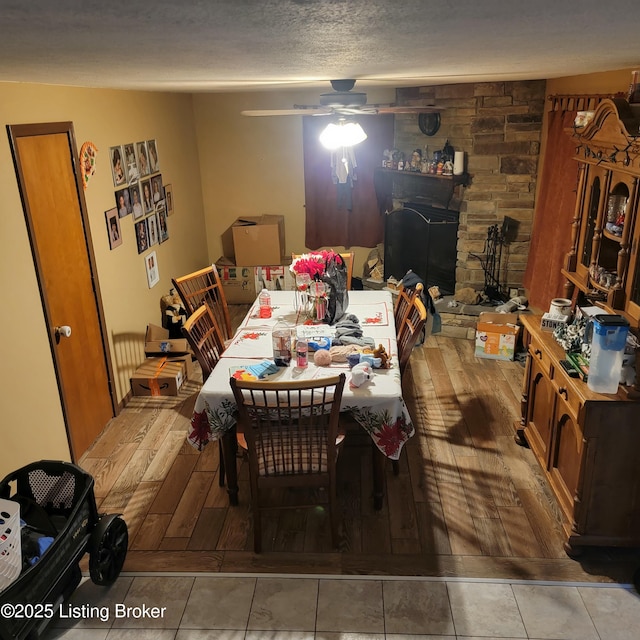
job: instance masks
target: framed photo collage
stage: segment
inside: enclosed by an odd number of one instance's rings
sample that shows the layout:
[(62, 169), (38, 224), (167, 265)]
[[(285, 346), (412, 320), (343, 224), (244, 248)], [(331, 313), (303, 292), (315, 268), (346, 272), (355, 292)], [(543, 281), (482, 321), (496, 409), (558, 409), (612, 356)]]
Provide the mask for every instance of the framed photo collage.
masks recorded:
[[(173, 211), (173, 192), (171, 186), (163, 183), (157, 143), (155, 139), (110, 147), (110, 163), (115, 193), (115, 208), (105, 212), (110, 248), (113, 249), (123, 243), (120, 229), (121, 219), (131, 215), (134, 223), (138, 254), (142, 254), (155, 245), (165, 242), (169, 237), (167, 218)], [(154, 252), (153, 256), (154, 278), (147, 277), (150, 288), (158, 282), (157, 259)], [(148, 272), (150, 267), (145, 258), (145, 264)]]

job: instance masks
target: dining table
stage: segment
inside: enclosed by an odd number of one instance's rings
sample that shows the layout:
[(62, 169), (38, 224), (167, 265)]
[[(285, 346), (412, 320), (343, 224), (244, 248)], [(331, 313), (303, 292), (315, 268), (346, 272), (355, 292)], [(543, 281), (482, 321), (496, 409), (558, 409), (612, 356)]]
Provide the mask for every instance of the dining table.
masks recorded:
[[(351, 334), (356, 336), (353, 342), (349, 337), (339, 341), (357, 345), (359, 341), (383, 347), (389, 357), (388, 368), (374, 368), (372, 377), (359, 386), (352, 385), (350, 365), (339, 357), (328, 366), (317, 366), (310, 351), (307, 367), (297, 367), (294, 348), (290, 366), (280, 368), (267, 378), (271, 381), (318, 379), (344, 371), (347, 377), (342, 397), (340, 411), (349, 412), (358, 425), (368, 433), (374, 446), (373, 465), (374, 507), (379, 510), (383, 505), (385, 461), (399, 459), (403, 446), (416, 432), (402, 395), (401, 377), (399, 368), (392, 296), (389, 290), (349, 291), (347, 311), (338, 325), (345, 321), (361, 330)], [(271, 291), (271, 318), (260, 317), (258, 299), (253, 303), (211, 374), (204, 382), (197, 397), (188, 432), (188, 443), (200, 450), (212, 441), (221, 439), (230, 505), (238, 505), (238, 490), (236, 460), (237, 446), (236, 422), (237, 410), (229, 381), (232, 376), (247, 367), (273, 359), (272, 328), (282, 319), (298, 332), (311, 338), (333, 333), (336, 329), (325, 325), (309, 325), (299, 303), (298, 293), (294, 291)]]

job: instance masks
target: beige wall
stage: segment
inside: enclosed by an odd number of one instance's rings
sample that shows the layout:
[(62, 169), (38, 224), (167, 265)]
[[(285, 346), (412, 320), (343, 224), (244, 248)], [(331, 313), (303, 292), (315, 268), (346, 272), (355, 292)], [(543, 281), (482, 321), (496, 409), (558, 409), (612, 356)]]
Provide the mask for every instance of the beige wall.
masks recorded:
[(620, 92), (627, 93), (631, 79), (631, 74), (634, 69), (624, 69), (607, 72), (587, 74), (576, 76), (556, 78), (547, 81), (547, 85), (548, 95), (563, 94), (586, 93), (600, 93), (604, 94)]
[[(194, 109), (198, 134), (209, 257), (213, 262), (222, 255), (221, 234), (241, 215), (280, 214), (285, 215), (286, 253), (300, 252), (304, 249), (305, 225), (302, 132), (302, 116), (247, 117), (240, 115), (241, 110), (260, 109), (290, 109), (295, 104), (317, 104), (320, 91), (316, 90), (194, 95)], [(395, 90), (388, 88), (365, 88), (369, 103), (388, 103), (395, 101)], [(359, 276), (370, 248), (352, 248), (355, 252), (354, 275)]]
[[(0, 117), (3, 124), (73, 121), (78, 148), (86, 140), (92, 140), (99, 149), (96, 172), (85, 193), (119, 402), (128, 391), (130, 373), (143, 357), (142, 342), (146, 323), (161, 323), (159, 299), (171, 287), (170, 279), (208, 263), (196, 136), (191, 95), (80, 89), (0, 83)], [(0, 282), (7, 305), (0, 324), (3, 338), (3, 366), (0, 375), (0, 397), (3, 413), (0, 429), (0, 476), (30, 461), (43, 458), (70, 459), (52, 360), (25, 223), (7, 136), (0, 146), (0, 188), (3, 195), (0, 219)], [(173, 185), (175, 214), (168, 219), (170, 240), (156, 247), (161, 282), (150, 290), (147, 286), (143, 255), (138, 255), (131, 216), (121, 220), (123, 244), (111, 252), (109, 248), (104, 213), (115, 205), (114, 192), (109, 163), (109, 147), (150, 138), (157, 139), (163, 180)]]

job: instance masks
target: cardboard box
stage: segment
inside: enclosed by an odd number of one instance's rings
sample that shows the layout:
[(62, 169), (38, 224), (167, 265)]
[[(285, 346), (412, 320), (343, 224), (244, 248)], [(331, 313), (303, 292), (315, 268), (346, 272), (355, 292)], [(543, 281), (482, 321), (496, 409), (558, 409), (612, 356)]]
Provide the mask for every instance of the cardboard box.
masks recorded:
[(233, 260), (229, 258), (223, 257), (216, 262), (216, 266), (220, 277), (226, 300), (228, 304), (251, 304), (256, 299), (257, 295), (255, 284), (255, 277), (253, 267), (243, 266), (236, 266)]
[(170, 362), (182, 362), (184, 366), (184, 380), (193, 379), (194, 373), (193, 356), (191, 352), (187, 354), (178, 356), (168, 356), (167, 359)]
[(281, 264), (285, 249), (284, 215), (264, 215), (255, 217), (250, 216), (238, 218), (232, 226), (234, 253), (234, 260), (237, 265), (255, 266), (266, 265), (277, 265)]
[(229, 257), (221, 257), (216, 263), (224, 292), (228, 304), (252, 304), (263, 287), (271, 291), (282, 290), (293, 290), (294, 284), (293, 274), (288, 270), (292, 258), (282, 258), (280, 264), (256, 266), (237, 266)]
[(170, 339), (168, 330), (162, 327), (150, 323), (147, 327), (145, 338), (145, 355), (150, 356), (155, 356), (171, 354), (172, 355), (183, 355), (190, 352), (189, 344), (185, 338), (176, 338)]
[(254, 283), (256, 295), (264, 288), (270, 291), (290, 291), (295, 289), (295, 280), (292, 273), (289, 268), (291, 262), (291, 258), (283, 259), (283, 264), (268, 266), (262, 266), (254, 267)]
[(520, 328), (517, 324), (518, 314), (512, 314), (488, 313), (480, 313), (476, 331), (475, 355), (479, 357), (502, 360), (514, 360), (516, 346)]
[(134, 396), (176, 396), (185, 379), (184, 371), (185, 365), (184, 361), (172, 361), (165, 357), (158, 358), (148, 358), (135, 372), (131, 378), (131, 386)]

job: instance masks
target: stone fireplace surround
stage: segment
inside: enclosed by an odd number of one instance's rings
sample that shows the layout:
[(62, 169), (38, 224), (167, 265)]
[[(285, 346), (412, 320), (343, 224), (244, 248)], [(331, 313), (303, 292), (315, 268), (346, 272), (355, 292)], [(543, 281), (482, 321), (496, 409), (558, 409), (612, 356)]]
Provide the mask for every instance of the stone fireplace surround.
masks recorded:
[(518, 222), (517, 236), (504, 248), (500, 280), (507, 288), (521, 288), (528, 255), (532, 224), (546, 83), (542, 80), (505, 82), (429, 86), (396, 89), (396, 103), (402, 105), (437, 104), (445, 109), (441, 114), (441, 126), (434, 136), (427, 136), (420, 132), (416, 115), (395, 115), (394, 146), (409, 156), (416, 147), (429, 154), (442, 149), (447, 140), (457, 151), (464, 150), (469, 183), (462, 191), (457, 242), (456, 289), (471, 287), (479, 291), (484, 287), (485, 277), (480, 261), (471, 254), (483, 255), (488, 228), (493, 225), (501, 225), (505, 215)]

